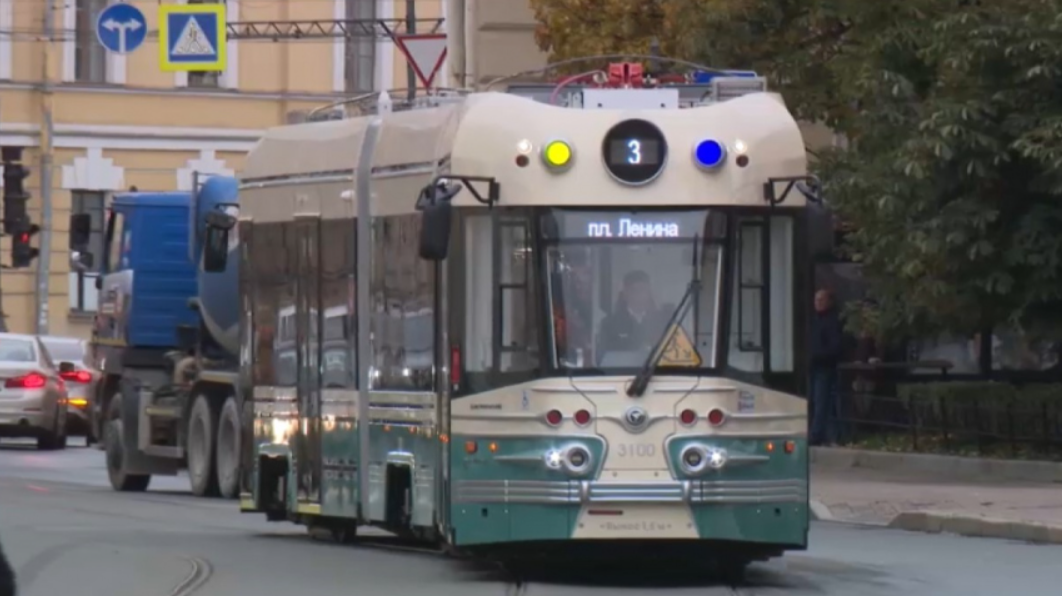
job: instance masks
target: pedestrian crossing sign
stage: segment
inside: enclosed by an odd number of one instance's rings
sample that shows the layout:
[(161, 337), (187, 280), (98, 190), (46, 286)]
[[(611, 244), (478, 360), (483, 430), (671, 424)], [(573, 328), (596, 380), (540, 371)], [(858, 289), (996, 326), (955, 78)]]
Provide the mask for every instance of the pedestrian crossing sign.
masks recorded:
[(225, 4), (199, 4), (191, 5), (163, 4), (159, 7), (159, 31), (160, 65), (161, 70), (167, 72), (190, 71), (224, 71), (226, 64), (226, 21)]

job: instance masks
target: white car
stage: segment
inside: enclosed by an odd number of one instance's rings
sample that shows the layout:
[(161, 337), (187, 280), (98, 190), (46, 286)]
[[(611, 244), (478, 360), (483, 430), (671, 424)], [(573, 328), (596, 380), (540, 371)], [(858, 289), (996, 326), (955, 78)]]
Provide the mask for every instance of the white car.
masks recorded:
[[(36, 437), (38, 449), (52, 450), (65, 448), (67, 437), (67, 390), (61, 375), (60, 366), (54, 363), (39, 339), (30, 335), (0, 333), (0, 438), (17, 437)], [(74, 368), (68, 363), (64, 363), (64, 368)]]

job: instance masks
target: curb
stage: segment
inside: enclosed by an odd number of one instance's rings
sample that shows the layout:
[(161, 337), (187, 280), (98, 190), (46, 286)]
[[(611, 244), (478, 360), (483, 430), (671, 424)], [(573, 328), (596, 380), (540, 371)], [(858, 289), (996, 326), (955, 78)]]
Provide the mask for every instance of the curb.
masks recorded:
[(836, 519), (825, 504), (817, 500), (811, 499), (809, 502), (809, 514), (812, 521), (836, 521)]
[(940, 512), (926, 511), (922, 512), (907, 512), (899, 514), (888, 524), (888, 528), (928, 533), (946, 533), (972, 537), (1005, 539), (1036, 543), (1053, 544), (1062, 544), (1062, 527), (1030, 522), (1011, 521), (998, 519), (960, 515)]
[(886, 471), (915, 472), (955, 480), (999, 480), (1042, 483), (1062, 483), (1062, 463), (1043, 461), (1020, 461), (976, 458), (914, 453), (899, 453), (843, 448), (811, 447), (810, 453), (812, 465), (824, 468), (861, 468)]

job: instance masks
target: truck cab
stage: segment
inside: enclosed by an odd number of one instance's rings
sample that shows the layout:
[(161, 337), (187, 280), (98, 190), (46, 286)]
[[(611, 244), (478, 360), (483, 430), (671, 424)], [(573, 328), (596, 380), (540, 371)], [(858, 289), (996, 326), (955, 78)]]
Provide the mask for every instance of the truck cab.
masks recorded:
[[(173, 475), (188, 466), (195, 494), (236, 493), (234, 480), (219, 481), (215, 460), (223, 410), (226, 430), (239, 436), (239, 415), (235, 402), (238, 371), (238, 279), (236, 258), (225, 270), (205, 272), (202, 263), (205, 222), (215, 212), (235, 214), (237, 181), (230, 177), (209, 177), (200, 184), (196, 175), (195, 191), (122, 193), (115, 196), (107, 215), (104, 244), (100, 256), (89, 253), (85, 215), (72, 215), (70, 244), (72, 266), (83, 269), (99, 261), (99, 304), (92, 334), (92, 359), (103, 375), (91, 400), (90, 430), (106, 452), (111, 482), (116, 490), (145, 490), (152, 474)], [(237, 472), (229, 469), (226, 477), (235, 477)], [(230, 488), (219, 491), (220, 483)], [(227, 444), (239, 441), (223, 438)]]

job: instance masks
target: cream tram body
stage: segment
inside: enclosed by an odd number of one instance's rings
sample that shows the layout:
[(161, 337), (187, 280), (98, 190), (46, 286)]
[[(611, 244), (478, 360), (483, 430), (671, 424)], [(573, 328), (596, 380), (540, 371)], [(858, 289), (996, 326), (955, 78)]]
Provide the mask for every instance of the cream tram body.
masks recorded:
[[(254, 413), (245, 435), (243, 509), (347, 533), (366, 523), (467, 549), (534, 548), (581, 542), (675, 545), (689, 553), (718, 548), (746, 561), (805, 547), (808, 524), (806, 406), (799, 393), (807, 269), (801, 256), (805, 196), (793, 191), (781, 204), (764, 196), (771, 179), (797, 179), (808, 174), (804, 146), (797, 124), (777, 95), (763, 92), (687, 109), (566, 109), (503, 93), (476, 93), (436, 107), (271, 129), (249, 156), (241, 184), (242, 291), (253, 297), (244, 337), (249, 349), (247, 410)], [(658, 321), (676, 310), (694, 279), (701, 285), (689, 310), (668, 331), (661, 358), (641, 395), (627, 395), (652, 346), (602, 347), (616, 328), (627, 274), (637, 269), (650, 276)], [(452, 197), (446, 259), (421, 259), (422, 191), (441, 179), (464, 187)], [(278, 378), (273, 330), (293, 322), (298, 331), (296, 374)], [(625, 168), (620, 160), (646, 159), (654, 150), (659, 167)], [(717, 163), (704, 164), (705, 140), (715, 142)]]

